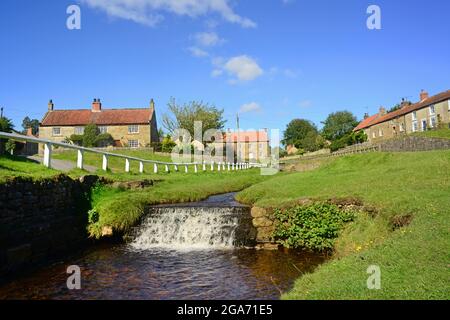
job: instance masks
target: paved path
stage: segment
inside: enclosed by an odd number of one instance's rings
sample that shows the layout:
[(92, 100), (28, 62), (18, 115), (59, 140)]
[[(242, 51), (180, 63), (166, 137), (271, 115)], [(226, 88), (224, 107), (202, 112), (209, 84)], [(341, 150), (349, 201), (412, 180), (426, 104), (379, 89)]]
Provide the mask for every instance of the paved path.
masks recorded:
[[(58, 170), (62, 171), (67, 172), (75, 168), (76, 168), (76, 163), (71, 161), (55, 159), (53, 157), (51, 160), (51, 164), (52, 168)], [(28, 159), (41, 163), (43, 162), (43, 158), (39, 156), (27, 156)], [(84, 170), (85, 170), (92, 173), (96, 171), (97, 169), (98, 168), (92, 166), (84, 165)]]

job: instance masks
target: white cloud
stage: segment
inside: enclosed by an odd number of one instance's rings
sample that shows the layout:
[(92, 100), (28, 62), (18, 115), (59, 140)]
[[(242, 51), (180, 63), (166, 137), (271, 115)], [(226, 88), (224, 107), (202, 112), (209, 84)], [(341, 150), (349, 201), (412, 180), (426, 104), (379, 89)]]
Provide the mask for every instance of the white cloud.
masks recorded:
[(218, 77), (222, 75), (223, 74), (223, 70), (219, 69), (215, 69), (211, 72), (211, 76), (214, 77)]
[(262, 110), (261, 106), (257, 103), (255, 102), (253, 102), (245, 104), (240, 107), (239, 113), (257, 112), (258, 112)]
[(165, 17), (161, 13), (167, 12), (182, 16), (188, 16), (194, 18), (200, 16), (205, 16), (209, 14), (216, 14), (221, 16), (225, 21), (236, 24), (246, 28), (253, 28), (257, 26), (256, 23), (249, 19), (236, 14), (229, 4), (230, 0), (80, 0), (84, 3), (91, 7), (105, 11), (110, 16), (130, 20), (142, 24), (150, 26), (154, 26), (161, 21)]
[(299, 105), (300, 105), (301, 108), (307, 108), (312, 106), (312, 101), (308, 100), (304, 100), (302, 101), (301, 101)]
[(234, 57), (228, 60), (223, 66), (223, 70), (227, 71), (233, 78), (231, 80), (233, 83), (237, 81), (249, 81), (253, 80), (257, 78), (263, 74), (263, 69), (259, 66), (255, 60), (250, 57), (245, 55)]
[(209, 53), (197, 47), (193, 46), (194, 47), (189, 47), (188, 49), (193, 56), (196, 57), (205, 57), (209, 56)]
[(215, 32), (202, 32), (194, 35), (194, 38), (196, 42), (199, 46), (208, 47), (212, 47), (223, 43), (225, 39), (221, 39)]

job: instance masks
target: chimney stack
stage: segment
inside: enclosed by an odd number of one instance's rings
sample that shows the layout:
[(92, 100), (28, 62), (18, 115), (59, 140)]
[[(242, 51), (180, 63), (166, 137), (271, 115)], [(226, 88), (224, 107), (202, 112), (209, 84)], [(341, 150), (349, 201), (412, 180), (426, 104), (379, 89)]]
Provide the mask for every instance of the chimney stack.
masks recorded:
[(421, 102), (429, 98), (429, 96), (428, 92), (422, 89), (420, 95), (420, 100)]
[(369, 114), (367, 113), (364, 114), (364, 119), (368, 119), (369, 118)]
[(54, 105), (52, 99), (50, 99), (48, 105), (48, 111), (53, 111), (54, 109)]
[(94, 99), (92, 105), (92, 111), (95, 112), (100, 112), (101, 110), (101, 103), (100, 99)]
[(152, 98), (150, 102), (150, 108), (153, 109), (155, 108), (155, 104), (153, 98)]
[(387, 114), (387, 111), (386, 110), (382, 105), (379, 109), (379, 115), (382, 116), (386, 114)]

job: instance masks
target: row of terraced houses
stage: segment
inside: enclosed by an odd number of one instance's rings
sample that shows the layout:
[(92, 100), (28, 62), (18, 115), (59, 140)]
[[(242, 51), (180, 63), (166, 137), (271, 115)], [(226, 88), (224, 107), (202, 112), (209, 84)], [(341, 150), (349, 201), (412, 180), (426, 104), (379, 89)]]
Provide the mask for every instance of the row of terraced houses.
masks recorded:
[(377, 142), (416, 132), (445, 127), (450, 128), (450, 90), (445, 91), (433, 96), (429, 96), (428, 92), (422, 90), (417, 103), (411, 103), (403, 101), (399, 109), (388, 113), (384, 107), (380, 108), (377, 114), (370, 116), (366, 114), (363, 120), (353, 131), (363, 130), (367, 135), (370, 142)]

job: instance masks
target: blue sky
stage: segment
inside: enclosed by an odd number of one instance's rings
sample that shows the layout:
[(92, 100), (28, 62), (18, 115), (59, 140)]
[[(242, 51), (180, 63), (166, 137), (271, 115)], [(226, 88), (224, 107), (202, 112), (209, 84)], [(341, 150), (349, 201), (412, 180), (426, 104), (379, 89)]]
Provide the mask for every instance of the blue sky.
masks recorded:
[[(155, 98), (158, 120), (166, 110), (166, 105), (171, 96), (180, 101), (202, 100), (223, 108), (230, 128), (235, 128), (235, 114), (241, 110), (241, 127), (246, 128), (284, 128), (292, 118), (306, 118), (319, 125), (332, 111), (351, 110), (360, 119), (365, 112), (376, 113), (380, 105), (391, 107), (405, 97), (417, 102), (420, 90), (425, 89), (434, 94), (450, 89), (450, 30), (450, 1), (386, 0), (348, 0), (344, 1), (324, 0), (157, 0), (40, 0), (1, 0), (0, 5), (0, 68), (0, 104), (19, 129), (24, 116), (41, 119), (46, 111), (48, 99), (52, 98), (56, 108), (89, 108), (93, 98), (101, 98), (104, 108), (145, 107), (151, 98)], [(366, 27), (367, 9), (373, 3), (381, 8), (382, 30), (370, 30)], [(75, 3), (81, 7), (81, 30), (66, 29), (67, 7)]]

